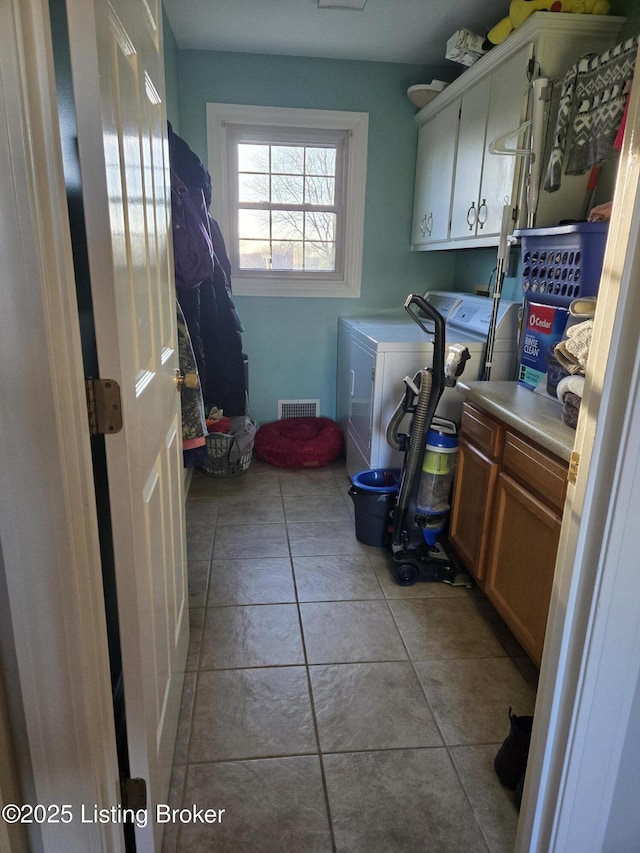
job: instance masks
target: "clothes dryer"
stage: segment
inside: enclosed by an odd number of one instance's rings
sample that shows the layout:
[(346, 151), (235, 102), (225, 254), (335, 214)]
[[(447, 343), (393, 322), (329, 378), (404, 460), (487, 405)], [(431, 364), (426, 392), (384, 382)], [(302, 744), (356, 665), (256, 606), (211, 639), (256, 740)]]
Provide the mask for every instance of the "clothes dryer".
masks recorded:
[[(401, 467), (402, 454), (390, 448), (386, 440), (386, 426), (404, 392), (404, 376), (413, 377), (418, 370), (431, 364), (433, 345), (407, 313), (380, 316), (339, 318), (338, 330), (337, 420), (342, 426), (346, 445), (347, 470), (350, 476), (364, 469)], [(437, 291), (427, 291), (424, 296), (446, 320), (446, 343), (461, 343), (468, 348), (471, 357), (465, 366), (464, 379), (469, 380), (481, 378), (494, 302), (489, 298), (469, 294)], [(520, 303), (501, 300), (498, 312), (491, 373), (491, 380), (515, 380)], [(439, 416), (460, 422), (463, 398), (455, 389), (446, 389), (437, 410)]]

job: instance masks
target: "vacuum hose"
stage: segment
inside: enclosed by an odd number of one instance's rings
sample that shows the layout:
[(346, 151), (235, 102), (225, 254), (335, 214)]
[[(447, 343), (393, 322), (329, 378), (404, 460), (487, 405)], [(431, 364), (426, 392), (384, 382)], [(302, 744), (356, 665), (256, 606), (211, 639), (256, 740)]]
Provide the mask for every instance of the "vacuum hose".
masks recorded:
[(403, 448), (398, 437), (398, 428), (401, 421), (404, 417), (405, 413), (402, 400), (394, 411), (388, 423), (385, 435), (387, 443), (393, 450), (399, 451)]
[[(420, 376), (420, 384), (419, 393), (413, 417), (409, 447), (407, 455), (402, 485), (399, 492), (397, 511), (403, 514), (407, 508), (415, 479), (420, 473), (419, 468), (422, 460), (427, 423), (426, 422), (432, 385), (432, 376), (430, 371), (425, 368), (416, 375), (416, 379)], [(388, 430), (398, 411), (396, 410), (389, 425)]]
[[(388, 444), (393, 450), (402, 451), (406, 449), (406, 445), (400, 441), (399, 435), (399, 428), (401, 423), (408, 411), (407, 396), (409, 392), (407, 387), (407, 394), (401, 399), (388, 422), (386, 429), (385, 437)], [(416, 387), (420, 388), (421, 370), (414, 377), (413, 382)]]

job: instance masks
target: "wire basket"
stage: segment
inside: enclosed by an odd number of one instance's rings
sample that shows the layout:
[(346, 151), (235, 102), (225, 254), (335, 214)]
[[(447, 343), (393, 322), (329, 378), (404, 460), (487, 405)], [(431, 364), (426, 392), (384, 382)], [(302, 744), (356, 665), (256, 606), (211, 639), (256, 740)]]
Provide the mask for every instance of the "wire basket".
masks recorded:
[(208, 453), (208, 465), (200, 469), (207, 475), (220, 478), (228, 478), (240, 476), (249, 468), (253, 451), (253, 443), (243, 452), (239, 455), (234, 450), (235, 436), (231, 434), (213, 433), (206, 436), (206, 445)]

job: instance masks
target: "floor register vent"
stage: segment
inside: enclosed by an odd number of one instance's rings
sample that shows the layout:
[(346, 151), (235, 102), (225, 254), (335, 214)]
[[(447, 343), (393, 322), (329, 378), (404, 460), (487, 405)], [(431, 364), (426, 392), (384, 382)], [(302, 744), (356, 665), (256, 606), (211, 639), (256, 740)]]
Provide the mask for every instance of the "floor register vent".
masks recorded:
[(301, 417), (319, 417), (320, 400), (305, 400), (300, 399), (296, 400), (278, 400), (278, 419), (287, 419)]

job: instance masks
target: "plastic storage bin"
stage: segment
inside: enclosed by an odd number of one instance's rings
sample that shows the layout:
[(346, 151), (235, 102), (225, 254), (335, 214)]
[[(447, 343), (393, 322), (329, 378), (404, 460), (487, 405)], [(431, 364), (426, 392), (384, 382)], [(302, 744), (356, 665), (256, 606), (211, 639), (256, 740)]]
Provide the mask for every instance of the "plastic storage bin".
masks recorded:
[(608, 222), (582, 222), (553, 228), (523, 229), (514, 232), (514, 236), (521, 238), (522, 258), (522, 283), (523, 295), (530, 301), (567, 308), (572, 301), (580, 296), (594, 296), (598, 291), (608, 230)]
[(426, 543), (431, 546), (435, 545), (438, 536), (444, 529), (449, 514), (451, 485), (453, 481), (458, 442), (455, 423), (442, 421), (440, 426), (432, 425), (427, 434), (427, 442), (423, 462), (416, 502), (417, 513), (423, 517), (423, 533)]
[(354, 503), (356, 538), (363, 544), (383, 548), (388, 542), (389, 518), (399, 486), (400, 469), (370, 469), (355, 474), (352, 478), (352, 485), (348, 492)]

